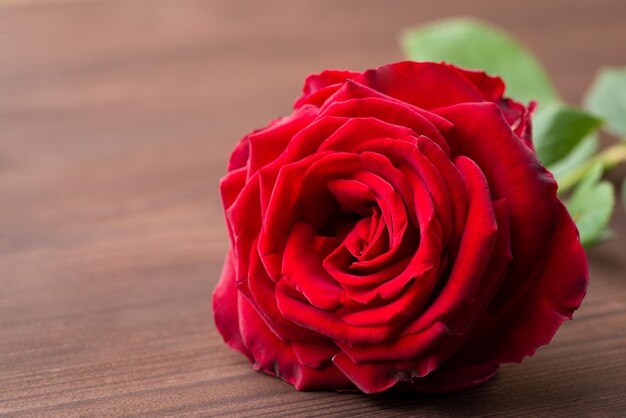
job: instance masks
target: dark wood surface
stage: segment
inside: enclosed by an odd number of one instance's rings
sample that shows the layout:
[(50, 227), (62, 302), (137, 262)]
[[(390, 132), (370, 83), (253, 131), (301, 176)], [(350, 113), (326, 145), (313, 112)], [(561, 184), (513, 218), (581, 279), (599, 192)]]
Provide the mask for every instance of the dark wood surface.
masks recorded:
[(395, 40), (399, 29), (445, 15), (475, 14), (507, 28), (539, 54), (566, 100), (577, 104), (600, 65), (626, 65), (626, 1), (453, 1), (383, 1), (156, 1), (150, 0), (21, 2), (0, 0), (0, 412), (8, 415), (295, 416), (322, 414), (353, 415), (626, 416), (626, 221), (621, 207), (612, 224), (618, 237), (590, 252), (591, 281), (587, 299), (573, 321), (564, 324), (553, 343), (522, 364), (505, 366), (492, 382), (471, 391), (436, 397), (396, 394), (372, 396), (326, 392), (300, 393), (278, 380), (253, 372), (245, 359), (223, 345), (212, 323), (210, 299), (227, 245), (217, 188), (229, 151), (241, 135), (288, 111), (306, 74), (326, 68), (363, 69), (402, 59)]

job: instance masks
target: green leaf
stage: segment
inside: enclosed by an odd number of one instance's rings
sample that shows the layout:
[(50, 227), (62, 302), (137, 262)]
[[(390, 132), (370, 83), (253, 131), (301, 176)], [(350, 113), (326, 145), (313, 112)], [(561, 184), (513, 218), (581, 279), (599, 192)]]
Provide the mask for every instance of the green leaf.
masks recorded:
[(580, 181), (594, 168), (596, 164), (601, 164), (604, 169), (611, 169), (622, 162), (626, 161), (626, 141), (624, 142), (620, 142), (605, 149), (588, 159), (581, 162), (576, 167), (570, 167), (570, 170), (564, 173), (562, 178), (559, 181), (559, 193), (562, 193), (575, 185)]
[(578, 185), (566, 205), (578, 228), (582, 245), (588, 248), (611, 234), (605, 229), (610, 219), (615, 202), (614, 188), (612, 184), (607, 181), (602, 181), (601, 179), (603, 168), (602, 164), (597, 164)]
[(555, 90), (538, 61), (529, 51), (503, 31), (492, 26), (469, 18), (453, 18), (437, 21), (428, 25), (405, 31), (402, 35), (400, 41), (406, 56), (414, 61), (445, 61), (462, 67), (486, 71), (491, 74), (501, 76), (507, 85), (507, 95), (519, 101), (526, 102), (536, 99), (540, 105), (559, 100)]
[(626, 137), (626, 67), (622, 68), (610, 68), (602, 70), (597, 74), (585, 100), (585, 107), (594, 113), (604, 118), (607, 124), (607, 129), (612, 133), (621, 137)]
[(586, 137), (595, 130), (602, 124), (602, 120), (581, 110), (558, 104), (553, 104), (538, 111), (533, 121), (534, 133), (533, 131), (535, 149), (540, 160), (545, 165), (550, 165), (566, 157)]
[(564, 158), (555, 163), (547, 166), (548, 170), (553, 174), (559, 185), (559, 193), (564, 185), (563, 189), (568, 189), (575, 184), (569, 185), (562, 183), (567, 182), (568, 176), (571, 173), (579, 167), (586, 161), (598, 150), (599, 144), (598, 136), (595, 132), (586, 137)]

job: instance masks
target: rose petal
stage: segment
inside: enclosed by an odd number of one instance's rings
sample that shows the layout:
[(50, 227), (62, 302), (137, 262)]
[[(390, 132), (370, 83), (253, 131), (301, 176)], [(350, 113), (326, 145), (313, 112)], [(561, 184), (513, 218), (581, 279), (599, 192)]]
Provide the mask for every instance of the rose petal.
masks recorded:
[(500, 77), (490, 76), (483, 71), (479, 71), (464, 69), (449, 65), (447, 66), (462, 74), (466, 78), (478, 89), (486, 101), (497, 102), (502, 98), (505, 90), (505, 85)]
[(325, 363), (329, 362), (334, 355), (340, 350), (330, 339), (326, 342), (312, 343), (309, 342), (305, 343), (294, 341), (292, 343), (292, 348), (299, 362), (303, 365), (308, 367), (319, 368)]
[[(438, 171), (445, 183), (445, 189), (449, 193), (452, 204), (452, 223), (451, 236), (452, 242), (449, 244), (453, 247), (457, 246), (456, 238), (459, 238), (465, 226), (468, 206), (465, 183), (456, 167), (447, 156), (436, 144), (424, 137), (419, 137), (416, 143), (419, 150)], [(453, 249), (453, 255), (457, 251)]]
[(578, 233), (565, 208), (559, 203), (561, 216), (556, 229), (543, 258), (534, 265), (534, 272), (524, 289), (502, 310), (495, 310), (490, 306), (466, 344), (459, 353), (459, 358), (454, 364), (469, 365), (489, 365), (507, 362), (521, 362), (524, 357), (533, 355), (538, 347), (550, 342), (556, 331), (565, 320), (571, 319), (573, 313), (580, 305), (585, 294), (588, 281), (588, 268), (584, 251), (578, 240)]
[(290, 344), (283, 342), (277, 338), (269, 330), (246, 299), (240, 296), (239, 305), (239, 312), (240, 326), (244, 343), (254, 359), (253, 365), (255, 369), (260, 370), (280, 378), (295, 386), (299, 390), (331, 389), (340, 390), (347, 390), (353, 388), (352, 383), (332, 364), (318, 368), (313, 368), (302, 365), (298, 360)]
[(467, 156), (477, 163), (487, 178), (493, 199), (505, 198), (510, 209), (511, 223), (511, 250), (514, 255), (509, 274), (503, 283), (493, 306), (504, 307), (515, 297), (528, 281), (537, 263), (543, 256), (559, 222), (561, 212), (556, 195), (556, 183), (550, 173), (541, 165), (536, 156), (512, 131), (498, 106), (492, 103), (467, 103), (453, 106), (436, 111), (453, 122), (456, 128), (453, 135), (448, 136), (453, 154)]
[(354, 213), (363, 216), (367, 216), (371, 211), (372, 204), (375, 200), (368, 186), (360, 182), (353, 179), (334, 179), (327, 182), (327, 186), (339, 204), (343, 213)]
[(258, 170), (276, 159), (286, 148), (294, 136), (306, 126), (311, 123), (318, 113), (314, 107), (307, 107), (297, 110), (291, 115), (281, 120), (281, 122), (269, 128), (253, 133), (248, 136), (249, 148), (248, 173), (248, 177), (252, 176)]
[[(508, 245), (508, 218), (504, 201), (495, 203), (495, 216), (498, 221), (498, 230), (493, 252), (480, 282), (480, 289), (471, 296), (453, 294), (463, 292), (458, 285), (463, 273), (464, 263), (458, 264), (452, 274), (458, 276), (449, 280), (445, 292), (458, 300), (456, 304), (442, 293), (437, 299), (435, 305), (442, 298), (447, 298), (452, 310), (431, 308), (425, 315), (438, 318), (430, 326), (415, 334), (404, 335), (388, 342), (370, 346), (357, 346), (351, 347), (339, 343), (340, 347), (349, 358), (349, 362), (345, 361), (337, 365), (354, 381), (353, 371), (362, 366), (368, 367), (374, 362), (378, 363), (379, 373), (386, 376), (396, 376), (397, 380), (408, 382), (398, 386), (406, 389), (421, 391), (445, 391), (470, 387), (488, 379), (497, 366), (473, 368), (464, 365), (458, 373), (443, 374), (439, 372), (441, 365), (445, 371), (450, 360), (446, 360), (463, 342), (471, 329), (484, 310), (511, 257)], [(479, 212), (482, 202), (478, 201), (470, 210), (472, 214)], [(469, 244), (472, 239), (472, 231), (468, 231), (463, 244)], [(465, 280), (473, 282), (475, 277), (467, 276)], [(404, 370), (404, 374), (398, 377), (398, 370)], [(480, 371), (489, 369), (489, 373), (481, 374)], [(472, 193), (481, 193), (480, 187)], [(429, 373), (434, 370), (434, 379)], [(475, 347), (474, 350), (480, 351), (481, 347)], [(468, 255), (465, 261), (470, 259), (472, 255)], [(466, 352), (464, 348), (457, 352)]]
[(378, 97), (367, 97), (365, 98), (351, 99), (339, 102), (331, 101), (321, 114), (329, 116), (340, 116), (352, 118), (362, 118), (371, 117), (388, 123), (394, 125), (406, 127), (412, 130), (416, 136), (425, 135), (444, 149), (448, 149), (444, 138), (441, 133), (434, 124), (414, 108), (404, 103), (386, 98)]
[(220, 180), (220, 190), (224, 211), (228, 210), (232, 205), (245, 185), (247, 176), (246, 170), (245, 166), (241, 168), (231, 171)]
[[(503, 283), (490, 304), (487, 312), (464, 347), (458, 352), (464, 355), (455, 362), (463, 366), (475, 364), (491, 365), (503, 362), (514, 362), (534, 353), (538, 346), (548, 343), (562, 322), (570, 317), (584, 296), (588, 278), (586, 257), (578, 239), (576, 228), (566, 210), (556, 197), (556, 185), (552, 177), (537, 161), (533, 153), (512, 134), (498, 108), (493, 105), (458, 105), (441, 112), (455, 121), (459, 134), (464, 134), (464, 138), (475, 138), (480, 133), (484, 136), (478, 141), (466, 140), (453, 143), (453, 149), (471, 156), (487, 174), (493, 194), (506, 197), (511, 221), (511, 248), (513, 259)], [(473, 112), (472, 121), (460, 115), (468, 111)], [(491, 120), (489, 129), (485, 131), (485, 120)]]
[(295, 289), (302, 293), (310, 303), (322, 309), (335, 309), (339, 304), (341, 289), (329, 274), (322, 266), (322, 261), (312, 247), (314, 235), (314, 230), (310, 225), (298, 222), (294, 225), (289, 235), (283, 255), (283, 278)]
[(250, 261), (250, 269), (249, 276), (245, 279), (237, 283), (237, 287), (255, 309), (266, 324), (278, 338), (284, 341), (300, 340), (303, 341), (316, 341), (323, 340), (323, 337), (302, 328), (284, 318), (278, 308), (275, 296), (276, 285), (267, 274), (256, 250), (256, 240), (251, 248)]
[(238, 309), (238, 302), (237, 289), (235, 283), (234, 257), (232, 249), (229, 249), (222, 271), (220, 279), (214, 291), (212, 301), (215, 324), (223, 339), (229, 346), (247, 356), (250, 361), (252, 361), (252, 357), (248, 350), (244, 346), (238, 324), (236, 313)]
[(510, 99), (501, 99), (498, 103), (507, 121), (515, 133), (524, 143), (528, 147), (534, 152), (534, 148), (532, 140), (532, 125), (531, 118), (535, 111), (536, 107), (536, 103), (532, 102), (526, 107)]
[[(480, 317), (499, 282), (511, 258), (508, 242), (509, 236), (508, 214), (504, 202), (497, 202), (495, 206), (495, 214), (486, 207), (485, 197), (479, 186), (473, 186), (472, 195), (478, 194), (483, 196), (473, 196), (473, 202), (470, 208), (470, 219), (477, 223), (464, 234), (462, 245), (461, 259), (456, 262), (445, 286), (432, 305), (412, 324), (403, 331), (403, 335), (391, 341), (373, 346), (340, 346), (354, 363), (377, 361), (412, 361), (417, 374), (425, 375), (433, 364), (434, 358), (439, 365), (463, 343), (468, 333)], [(498, 225), (496, 242), (491, 231), (480, 232), (480, 222), (495, 216)], [(471, 265), (474, 257), (481, 257), (480, 251), (491, 245), (494, 249), (487, 265)], [(476, 239), (475, 234), (483, 234), (480, 238)], [(471, 246), (478, 242), (477, 248)]]
[(294, 108), (297, 109), (308, 104), (316, 106), (321, 106), (326, 100), (330, 96), (338, 89), (345, 80), (357, 77), (360, 73), (348, 71), (334, 70), (326, 70), (319, 74), (310, 75), (305, 81), (303, 89), (303, 95), (295, 101)]
[(397, 330), (390, 323), (382, 326), (360, 327), (350, 325), (341, 320), (334, 312), (319, 309), (293, 296), (293, 291), (285, 282), (278, 282), (276, 289), (276, 299), (281, 313), (287, 318), (302, 327), (316, 332), (328, 337), (337, 342), (342, 342), (349, 345), (362, 344), (374, 344), (389, 338)]
[(379, 67), (365, 72), (354, 80), (384, 94), (414, 105), (425, 110), (429, 110), (461, 103), (474, 102), (480, 102), (484, 100), (481, 93), (472, 82), (453, 67), (443, 64), (425, 62), (419, 63), (410, 61), (406, 61)]
[[(462, 236), (458, 255), (454, 263), (449, 277), (443, 289), (432, 304), (408, 329), (406, 333), (413, 333), (424, 329), (442, 318), (449, 317), (453, 321), (461, 320), (465, 324), (469, 324), (472, 318), (468, 316), (465, 307), (474, 303), (478, 291), (484, 284), (483, 274), (487, 266), (497, 236), (498, 226), (491, 200), (489, 188), (486, 180), (477, 165), (466, 157), (457, 157), (455, 162), (465, 180), (469, 200), (468, 221)], [(508, 254), (508, 243), (502, 242), (506, 247), (506, 254)], [(505, 236), (508, 238), (508, 222)], [(459, 315), (457, 311), (465, 312)]]
[(245, 186), (234, 202), (226, 212), (226, 217), (231, 235), (236, 263), (236, 279), (238, 283), (247, 279), (248, 274), (250, 247), (256, 238), (261, 227), (259, 184), (258, 175), (255, 175)]
[(228, 164), (228, 171), (232, 171), (247, 166), (250, 154), (250, 137), (267, 131), (271, 131), (284, 125), (288, 125), (296, 119), (300, 118), (303, 116), (318, 112), (315, 108), (309, 106), (309, 108), (294, 112), (294, 114), (290, 116), (282, 118), (277, 118), (270, 121), (265, 127), (254, 130), (240, 140), (231, 154)]
[(371, 218), (370, 227), (367, 239), (367, 245), (363, 248), (361, 253), (357, 258), (358, 261), (372, 260), (384, 251), (388, 247), (389, 239), (389, 234), (381, 217), (380, 210), (373, 209)]
[[(349, 378), (361, 391), (367, 394), (372, 394), (381, 392), (390, 388), (400, 381), (409, 381), (417, 377), (421, 377), (412, 367), (412, 363), (392, 362), (377, 362), (358, 364), (353, 363), (345, 353), (341, 352), (333, 357), (333, 362), (343, 374)], [(434, 369), (434, 366), (429, 369)]]
[(328, 182), (335, 179), (348, 178), (361, 168), (361, 161), (358, 155), (350, 153), (324, 151), (319, 154), (325, 156), (313, 163), (301, 178), (295, 179), (301, 183), (298, 199), (304, 221), (312, 225), (317, 231), (321, 231), (327, 226), (334, 226), (334, 222), (339, 212), (339, 205), (327, 186)]
[[(351, 309), (346, 311), (337, 310), (343, 321), (351, 325), (360, 326), (383, 326), (387, 324), (393, 324), (396, 328), (401, 326), (400, 322), (404, 323), (416, 313), (421, 310), (436, 282), (437, 277), (440, 272), (437, 268), (440, 264), (426, 265), (419, 265), (420, 271), (409, 265), (399, 277), (378, 287), (374, 290), (376, 297), (381, 299), (394, 298), (383, 304), (369, 304), (358, 310)], [(360, 293), (364, 291), (359, 289)]]
[(262, 229), (259, 235), (259, 251), (264, 265), (270, 277), (275, 281), (279, 280), (281, 276), (282, 260), (282, 255), (288, 232), (292, 225), (303, 216), (299, 202), (302, 184), (302, 178), (314, 163), (331, 155), (331, 153), (322, 153), (312, 155), (300, 161), (282, 166), (274, 182), (272, 168), (260, 170), (261, 195), (265, 196), (269, 195), (267, 206), (263, 211), (264, 217)]
[(243, 167), (246, 167), (249, 155), (249, 145), (248, 136), (245, 136), (238, 142), (233, 151), (229, 159), (227, 170), (230, 171), (236, 170)]
[[(444, 135), (452, 129), (453, 125), (443, 117), (424, 109), (402, 101), (378, 91), (354, 80), (347, 80), (340, 89), (333, 94), (321, 109), (323, 115), (327, 107), (331, 106), (336, 102), (346, 101), (351, 99), (374, 98), (378, 98), (390, 103), (394, 103), (399, 106), (407, 107), (424, 117), (429, 121)], [(447, 150), (445, 142), (441, 144), (443, 149)]]
[(232, 230), (232, 227), (227, 215), (228, 211), (239, 195), (245, 185), (247, 174), (247, 170), (245, 166), (230, 172), (220, 180), (220, 191), (226, 224), (231, 242), (231, 245), (234, 241), (234, 234)]
[(325, 70), (318, 74), (314, 74), (307, 77), (303, 89), (303, 95), (309, 95), (328, 86), (341, 83), (348, 79), (352, 79), (359, 76), (361, 73), (345, 70)]
[(413, 134), (412, 130), (408, 128), (391, 124), (374, 118), (358, 118), (350, 119), (325, 140), (320, 146), (318, 152), (331, 150), (348, 152), (372, 139), (389, 138), (397, 138), (409, 136)]

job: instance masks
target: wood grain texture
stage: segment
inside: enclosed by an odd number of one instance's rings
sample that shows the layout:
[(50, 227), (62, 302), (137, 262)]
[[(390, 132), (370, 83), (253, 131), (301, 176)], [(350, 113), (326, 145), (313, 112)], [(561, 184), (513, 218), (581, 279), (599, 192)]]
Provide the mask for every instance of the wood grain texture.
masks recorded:
[(201, 1), (122, 0), (78, 2), (61, 1), (0, 6), (0, 412), (10, 416), (121, 416), (308, 416), (312, 415), (427, 416), (623, 416), (626, 412), (626, 223), (622, 210), (613, 221), (617, 238), (590, 252), (591, 282), (587, 299), (573, 321), (566, 323), (551, 344), (521, 365), (505, 366), (493, 381), (477, 389), (452, 395), (431, 397), (395, 393), (376, 396), (324, 392), (300, 393), (281, 381), (253, 372), (242, 356), (227, 349), (211, 323), (210, 293), (217, 280), (227, 243), (216, 187), (230, 150), (239, 136), (288, 111), (307, 73), (333, 67), (360, 70), (401, 59), (395, 40), (398, 29), (446, 15), (473, 14), (506, 27), (539, 54), (566, 99), (577, 104), (599, 66), (626, 64), (626, 3), (622, 0), (593, 1), (455, 2), (377, 1)]

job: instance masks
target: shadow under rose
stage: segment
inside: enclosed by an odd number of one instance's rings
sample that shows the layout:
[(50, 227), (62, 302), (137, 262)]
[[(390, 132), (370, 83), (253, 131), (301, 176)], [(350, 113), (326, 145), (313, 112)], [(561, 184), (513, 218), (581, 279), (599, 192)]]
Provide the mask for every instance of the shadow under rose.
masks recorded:
[(602, 393), (598, 388), (589, 387), (587, 382), (567, 379), (559, 375), (551, 375), (536, 368), (532, 374), (509, 366), (502, 369), (492, 380), (479, 387), (455, 393), (436, 395), (428, 395), (399, 391), (392, 391), (387, 393), (363, 397), (362, 402), (365, 408), (374, 408), (380, 411), (385, 411), (391, 416), (491, 416), (503, 414), (507, 416), (572, 416), (578, 407), (587, 401), (591, 392)]

